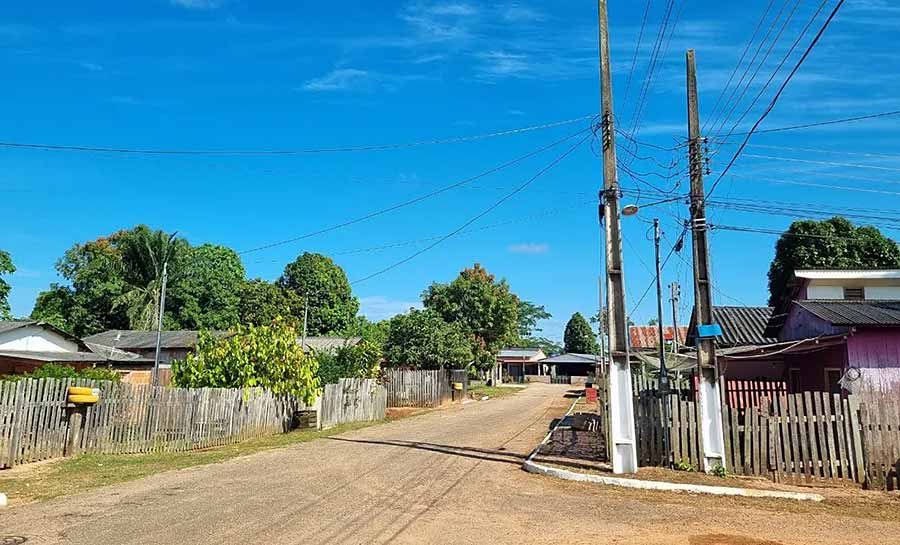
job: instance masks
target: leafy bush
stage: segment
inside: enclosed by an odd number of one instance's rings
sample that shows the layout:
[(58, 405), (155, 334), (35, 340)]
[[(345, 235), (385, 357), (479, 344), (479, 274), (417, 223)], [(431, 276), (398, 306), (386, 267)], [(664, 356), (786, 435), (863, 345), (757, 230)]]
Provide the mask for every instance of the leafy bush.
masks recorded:
[(382, 357), (381, 347), (376, 343), (368, 341), (363, 341), (356, 345), (339, 347), (335, 350), (324, 350), (315, 352), (314, 356), (318, 361), (318, 375), (322, 384), (330, 384), (335, 383), (341, 378), (376, 378), (380, 371), (380, 364)]
[(298, 333), (294, 327), (277, 319), (272, 325), (239, 327), (234, 335), (223, 339), (217, 339), (207, 332), (201, 332), (197, 349), (184, 360), (176, 361), (172, 363), (172, 376), (174, 384), (179, 387), (210, 387), (233, 388), (263, 387), (275, 393), (291, 394), (300, 398), (307, 404), (313, 404), (319, 388), (318, 361), (304, 353), (297, 341)]
[(31, 372), (19, 375), (9, 375), (0, 377), (0, 380), (11, 381), (16, 381), (26, 379), (41, 379), (45, 378), (64, 379), (74, 379), (79, 378), (91, 380), (119, 382), (121, 378), (120, 374), (111, 368), (98, 367), (94, 366), (80, 370), (68, 365), (53, 363), (47, 363), (37, 368)]
[(447, 323), (435, 310), (413, 310), (406, 314), (397, 315), (391, 319), (388, 336), (384, 346), (385, 357), (391, 366), (419, 369), (464, 368), (473, 360), (471, 335), (467, 334), (460, 322)]
[(727, 471), (725, 467), (721, 465), (718, 465), (713, 469), (712, 474), (715, 476), (721, 478), (726, 478), (728, 475)]
[(685, 460), (679, 460), (674, 465), (674, 469), (677, 471), (684, 471), (691, 472), (695, 471), (695, 467)]

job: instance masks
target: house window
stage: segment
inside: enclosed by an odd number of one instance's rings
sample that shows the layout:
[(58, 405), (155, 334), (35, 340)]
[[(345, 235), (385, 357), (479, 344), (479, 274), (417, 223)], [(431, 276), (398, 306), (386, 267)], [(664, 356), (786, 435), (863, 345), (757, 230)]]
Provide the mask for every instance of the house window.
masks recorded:
[(863, 287), (856, 288), (852, 288), (844, 287), (843, 290), (843, 298), (846, 300), (865, 300), (865, 292)]
[(829, 393), (841, 393), (841, 386), (839, 382), (843, 375), (842, 369), (838, 368), (825, 368), (825, 377)]
[(801, 386), (801, 374), (799, 368), (789, 368), (789, 373), (790, 393), (798, 393), (802, 391)]

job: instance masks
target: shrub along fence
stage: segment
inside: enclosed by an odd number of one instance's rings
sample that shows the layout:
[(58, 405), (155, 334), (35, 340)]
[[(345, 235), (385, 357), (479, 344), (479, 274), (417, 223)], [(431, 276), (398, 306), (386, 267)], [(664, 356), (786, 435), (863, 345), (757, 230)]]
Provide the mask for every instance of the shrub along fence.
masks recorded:
[(345, 423), (364, 421), (380, 420), (384, 418), (387, 404), (387, 390), (374, 379), (339, 379), (338, 383), (325, 385), (322, 399), (320, 421), (323, 428), (328, 428)]
[(416, 370), (388, 369), (384, 372), (384, 383), (387, 390), (387, 407), (435, 407), (452, 400), (452, 395), (450, 377), (447, 370)]

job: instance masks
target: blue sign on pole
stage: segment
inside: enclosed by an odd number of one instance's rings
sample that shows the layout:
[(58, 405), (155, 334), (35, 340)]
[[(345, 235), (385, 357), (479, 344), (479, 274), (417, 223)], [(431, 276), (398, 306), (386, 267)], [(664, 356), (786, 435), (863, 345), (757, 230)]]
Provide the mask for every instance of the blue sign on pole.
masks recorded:
[(722, 335), (722, 330), (720, 324), (711, 324), (707, 325), (697, 325), (697, 336), (700, 338), (708, 338), (717, 337)]

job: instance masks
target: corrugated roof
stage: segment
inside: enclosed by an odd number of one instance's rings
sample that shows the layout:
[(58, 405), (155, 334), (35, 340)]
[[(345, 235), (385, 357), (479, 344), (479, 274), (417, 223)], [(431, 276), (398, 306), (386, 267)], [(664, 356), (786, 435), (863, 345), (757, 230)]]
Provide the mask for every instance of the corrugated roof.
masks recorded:
[[(631, 343), (631, 347), (637, 349), (654, 349), (658, 347), (658, 326), (654, 325), (652, 326), (631, 326), (629, 330)], [(664, 326), (664, 337), (666, 341), (672, 341), (674, 338), (674, 327), (670, 326)], [(684, 344), (688, 331), (688, 327), (678, 327), (678, 339), (680, 343)]]
[(101, 354), (90, 352), (43, 351), (19, 350), (0, 350), (0, 356), (44, 362), (67, 362), (76, 363), (80, 362), (89, 363), (103, 363), (107, 362), (107, 358)]
[(30, 320), (5, 320), (0, 322), (0, 333), (17, 329), (30, 325), (38, 323)]
[[(324, 337), (314, 336), (312, 337), (307, 337), (305, 345), (303, 345), (304, 350), (330, 350), (346, 346), (353, 346), (361, 342), (361, 337)], [(302, 339), (298, 339), (298, 344), (302, 344)]]
[(566, 353), (559, 355), (550, 357), (540, 360), (540, 363), (595, 363), (600, 361), (600, 357), (596, 355), (572, 353)]
[(836, 326), (872, 326), (876, 327), (893, 326), (900, 326), (900, 301), (873, 301), (865, 300), (861, 301), (841, 300), (803, 300), (795, 302), (804, 309)]
[[(111, 330), (85, 337), (83, 341), (126, 350), (155, 348), (157, 332), (140, 330)], [(194, 330), (178, 330), (174, 331), (163, 331), (161, 335), (161, 347), (166, 349), (179, 348), (193, 348), (197, 345), (199, 332)], [(231, 334), (225, 331), (212, 331), (213, 336), (225, 337)]]
[(530, 358), (535, 356), (542, 352), (542, 348), (536, 348), (525, 347), (521, 348), (505, 348), (500, 350), (497, 357), (522, 358)]
[[(722, 334), (717, 343), (719, 347), (750, 346), (765, 345), (775, 343), (777, 339), (766, 336), (766, 328), (773, 311), (772, 307), (761, 306), (757, 307), (735, 306), (713, 306), (713, 322), (719, 324), (722, 329)], [(688, 344), (694, 344), (695, 326), (693, 315), (688, 338)]]

